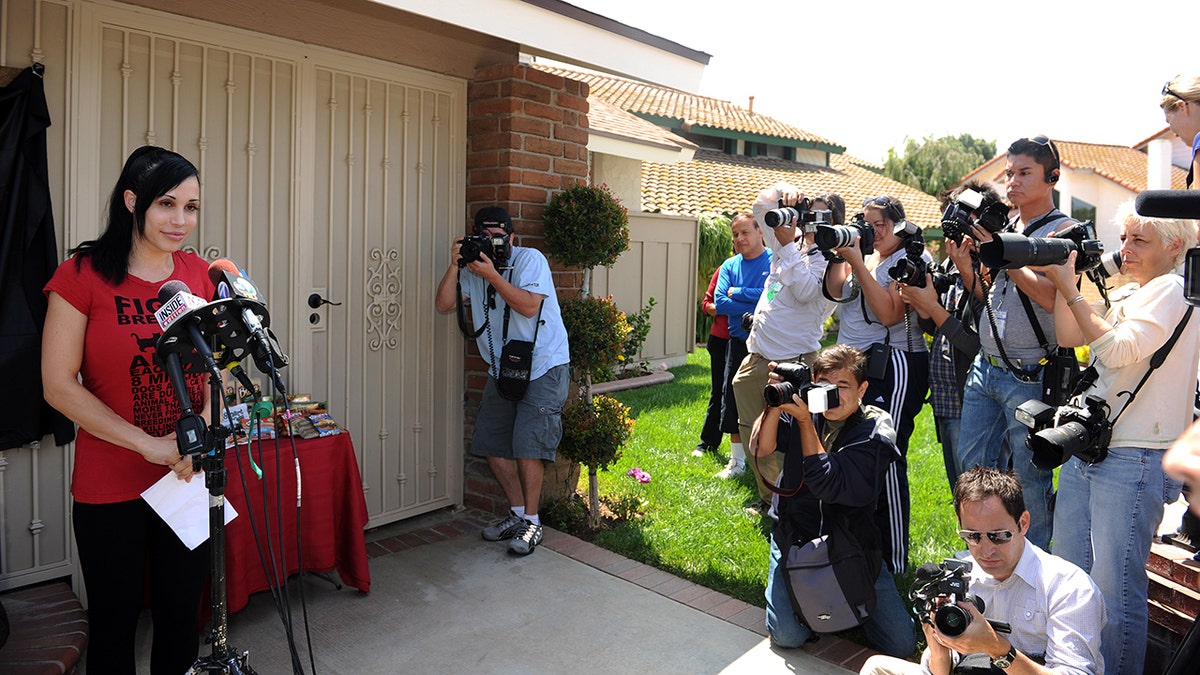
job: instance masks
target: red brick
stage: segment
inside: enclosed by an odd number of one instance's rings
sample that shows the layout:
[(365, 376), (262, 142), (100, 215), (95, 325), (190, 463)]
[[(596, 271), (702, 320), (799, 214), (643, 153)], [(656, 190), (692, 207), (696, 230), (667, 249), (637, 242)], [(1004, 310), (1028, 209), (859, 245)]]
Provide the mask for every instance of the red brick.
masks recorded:
[(587, 119), (586, 115), (582, 115), (577, 112), (566, 110), (562, 110), (561, 122), (566, 125), (571, 126), (581, 126), (582, 122), (580, 121)]
[(569, 86), (569, 82), (577, 82), (561, 76), (534, 68), (527, 68), (522, 78), (529, 82), (539, 84), (554, 90), (559, 90)]
[(522, 201), (544, 203), (548, 200), (549, 194), (547, 190), (510, 185), (497, 187), (497, 197), (501, 200), (510, 199), (516, 201)]
[(491, 98), (498, 98), (500, 95), (500, 82), (490, 81), (492, 82), (472, 82), (468, 83), (467, 93), (468, 101), (473, 101)]
[(471, 170), (468, 175), (468, 182), (473, 185), (502, 184), (519, 182), (522, 177), (522, 173), (519, 169), (505, 167), (487, 169), (483, 168)]
[(513, 152), (509, 154), (508, 165), (519, 168), (540, 171), (549, 171), (551, 167), (551, 159), (542, 154), (534, 154), (527, 152)]
[(472, 152), (467, 154), (466, 161), (466, 169), (483, 168), (488, 168), (502, 166), (502, 155), (505, 154), (494, 150)]
[(471, 186), (466, 188), (465, 194), (465, 198), (468, 202), (491, 203), (495, 201), (496, 197), (496, 188), (493, 186)]
[(543, 104), (550, 105), (555, 95), (555, 91), (539, 85), (525, 81), (513, 81), (511, 88), (511, 96), (527, 101), (535, 101)]
[(553, 133), (553, 137), (560, 140), (586, 145), (589, 139), (589, 134), (587, 130), (577, 127), (571, 127), (560, 124), (554, 126)]
[[(508, 115), (520, 113), (523, 111), (525, 104), (521, 101), (510, 98), (501, 98), (474, 102), (470, 106), (468, 114), (470, 118), (483, 117), (493, 115)], [(529, 105), (537, 105), (535, 102)]]
[(586, 163), (581, 161), (564, 159), (555, 159), (553, 163), (553, 167), (556, 172), (570, 176), (586, 177), (588, 173), (588, 168)]
[(502, 117), (490, 116), (488, 117), (475, 117), (471, 119), (469, 126), (469, 132), (471, 135), (496, 133), (502, 131), (510, 131), (503, 124), (509, 117)]
[(590, 106), (586, 98), (573, 95), (563, 92), (559, 92), (555, 98), (555, 102), (558, 106), (569, 109), (578, 111), (585, 114), (589, 112)]
[(520, 218), (535, 221), (541, 225), (544, 214), (545, 204), (522, 204), (520, 207)]
[(555, 174), (526, 171), (520, 173), (520, 182), (525, 185), (545, 187), (553, 189), (559, 189), (561, 182), (561, 177)]
[(538, 117), (556, 122), (563, 122), (564, 112), (562, 109), (532, 101), (525, 101), (523, 104), (523, 112), (527, 115)]
[(486, 384), (486, 376), (481, 374), (467, 375), (467, 386), (473, 389), (482, 390)]
[(521, 137), (515, 134), (509, 133), (496, 133), (494, 134), (482, 134), (469, 136), (469, 151), (476, 152), (486, 150), (520, 148)]
[(524, 139), (523, 149), (528, 152), (556, 157), (561, 157), (563, 146), (562, 142), (539, 138), (535, 137), (527, 136)]
[(514, 116), (498, 120), (501, 130), (524, 134), (528, 134), (546, 138), (550, 138), (552, 126), (549, 121), (520, 116)]
[(563, 152), (563, 158), (570, 160), (576, 160), (586, 158), (586, 147), (571, 143), (564, 143)]

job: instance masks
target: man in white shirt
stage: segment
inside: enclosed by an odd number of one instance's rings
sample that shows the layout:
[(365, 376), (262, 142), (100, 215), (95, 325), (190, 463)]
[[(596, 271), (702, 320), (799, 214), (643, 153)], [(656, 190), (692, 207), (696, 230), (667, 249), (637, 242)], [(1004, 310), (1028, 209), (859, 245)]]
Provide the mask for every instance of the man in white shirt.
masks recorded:
[[(967, 543), (971, 567), (969, 591), (984, 602), (984, 614), (968, 601), (957, 602), (972, 618), (963, 632), (951, 638), (932, 625), (931, 617), (920, 617), (928, 645), (919, 664), (884, 656), (872, 656), (863, 666), (861, 674), (924, 673), (948, 675), (965, 655), (985, 655), (994, 667), (1013, 674), (1044, 673), (1103, 675), (1104, 667), (1099, 650), (1105, 614), (1102, 596), (1094, 583), (1080, 568), (1037, 547), (1025, 538), (1030, 523), (1019, 481), (1012, 473), (977, 466), (960, 475), (953, 497), (961, 528), (959, 534)], [(1009, 624), (1012, 633), (998, 633), (985, 618)]]

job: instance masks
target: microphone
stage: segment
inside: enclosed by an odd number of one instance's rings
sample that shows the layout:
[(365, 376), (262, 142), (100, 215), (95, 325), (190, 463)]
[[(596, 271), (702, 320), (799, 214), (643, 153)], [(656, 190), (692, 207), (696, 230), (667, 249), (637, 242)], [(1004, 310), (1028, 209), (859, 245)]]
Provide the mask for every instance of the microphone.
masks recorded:
[(219, 378), (219, 369), (214, 359), (212, 351), (198, 326), (205, 318), (204, 313), (209, 304), (202, 299), (192, 294), (184, 282), (177, 280), (170, 280), (160, 287), (158, 297), (161, 307), (155, 313), (155, 318), (164, 332), (156, 346), (156, 351), (180, 351), (177, 346), (178, 340), (183, 336), (187, 337), (193, 350), (199, 357), (204, 367)]
[(1135, 209), (1139, 215), (1151, 217), (1189, 219), (1200, 219), (1200, 191), (1184, 190), (1146, 190), (1139, 194), (1135, 201)]
[[(181, 409), (181, 417), (175, 424), (177, 450), (181, 456), (200, 454), (207, 451), (209, 437), (204, 419), (194, 411), (186, 383), (179, 351), (167, 348), (179, 342), (178, 332), (186, 331), (191, 341), (207, 351), (211, 361), (211, 352), (193, 321), (196, 311), (207, 304), (200, 298), (191, 294), (186, 284), (177, 280), (171, 280), (160, 287), (158, 297), (162, 306), (154, 315), (164, 333), (156, 345), (156, 358), (165, 370), (177, 396)], [(169, 336), (173, 328), (175, 333)]]
[(216, 288), (213, 301), (234, 300), (241, 311), (242, 320), (250, 334), (253, 360), (260, 371), (274, 375), (276, 386), (282, 391), (281, 381), (274, 372), (276, 368), (286, 367), (289, 362), (271, 331), (263, 323), (270, 323), (264, 300), (255, 285), (240, 272), (236, 264), (229, 260), (221, 258), (210, 264), (208, 271), (210, 279)]
[(927, 580), (937, 578), (941, 573), (941, 568), (937, 563), (931, 562), (927, 562), (918, 567), (915, 573), (917, 579)]

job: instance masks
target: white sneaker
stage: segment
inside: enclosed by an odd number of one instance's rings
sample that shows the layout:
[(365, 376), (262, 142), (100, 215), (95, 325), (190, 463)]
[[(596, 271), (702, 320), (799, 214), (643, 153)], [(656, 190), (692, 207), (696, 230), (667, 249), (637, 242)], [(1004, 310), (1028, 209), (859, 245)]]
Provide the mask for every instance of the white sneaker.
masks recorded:
[(727, 479), (741, 475), (745, 470), (745, 466), (744, 462), (733, 459), (730, 459), (726, 467), (715, 475), (716, 478)]

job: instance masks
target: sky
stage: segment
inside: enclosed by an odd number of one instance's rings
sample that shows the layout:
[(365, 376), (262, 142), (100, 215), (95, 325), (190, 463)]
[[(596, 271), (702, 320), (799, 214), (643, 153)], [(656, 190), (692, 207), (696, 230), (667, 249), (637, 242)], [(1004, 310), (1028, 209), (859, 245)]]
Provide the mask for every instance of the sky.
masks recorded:
[(1011, 0), (985, 3), (939, 0), (904, 2), (881, 0), (727, 0), (566, 0), (572, 4), (712, 55), (697, 93), (746, 105), (753, 94), (755, 110), (847, 147), (847, 154), (882, 164), (890, 147), (902, 152), (906, 140), (966, 134), (996, 142), (999, 153), (1014, 139), (1041, 134), (1060, 140), (1130, 146), (1167, 127), (1159, 105), (1163, 83), (1180, 73), (1200, 71), (1200, 44), (1194, 29), (1200, 22), (1200, 3), (1195, 0), (1140, 0), (1124, 3), (1072, 0)]

